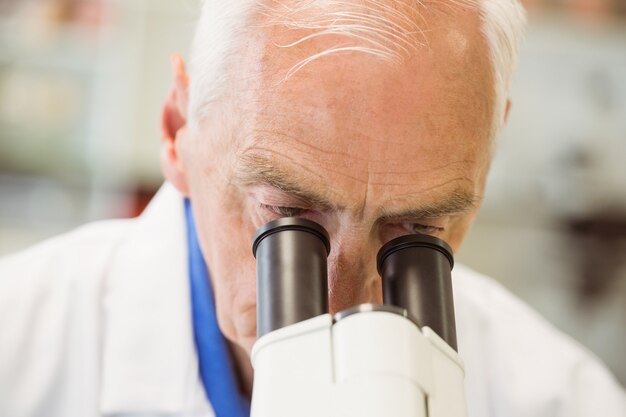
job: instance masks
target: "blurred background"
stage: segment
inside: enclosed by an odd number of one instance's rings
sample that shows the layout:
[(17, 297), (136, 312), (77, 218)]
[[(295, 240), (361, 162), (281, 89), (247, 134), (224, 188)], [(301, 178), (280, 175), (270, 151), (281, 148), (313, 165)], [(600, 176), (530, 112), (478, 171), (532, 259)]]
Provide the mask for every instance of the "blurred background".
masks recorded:
[[(460, 261), (497, 279), (555, 324), (603, 359), (626, 386), (626, 0), (526, 0), (531, 22), (513, 87), (513, 109), (496, 157), (483, 210), (458, 257)], [(0, 256), (19, 250), (38, 241), (95, 219), (137, 216), (162, 182), (158, 164), (160, 107), (169, 86), (170, 56), (173, 51), (187, 52), (197, 13), (198, 0), (0, 0)]]

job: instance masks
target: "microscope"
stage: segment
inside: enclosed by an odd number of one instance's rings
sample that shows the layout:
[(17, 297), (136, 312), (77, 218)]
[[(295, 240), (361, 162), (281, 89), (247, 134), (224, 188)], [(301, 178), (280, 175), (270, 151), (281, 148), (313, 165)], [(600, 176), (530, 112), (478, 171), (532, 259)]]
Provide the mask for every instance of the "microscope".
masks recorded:
[(377, 268), (382, 280), (384, 303), (353, 306), (332, 316), (328, 312), (327, 258), (330, 251), (330, 239), (325, 229), (314, 221), (291, 217), (278, 219), (261, 227), (255, 234), (253, 247), (257, 268), (257, 341), (253, 347), (251, 357), (255, 373), (251, 411), (253, 417), (466, 417), (463, 364), (457, 352), (451, 278), (453, 260), (451, 248), (440, 239), (425, 235), (410, 235), (397, 238), (384, 245), (377, 255)]

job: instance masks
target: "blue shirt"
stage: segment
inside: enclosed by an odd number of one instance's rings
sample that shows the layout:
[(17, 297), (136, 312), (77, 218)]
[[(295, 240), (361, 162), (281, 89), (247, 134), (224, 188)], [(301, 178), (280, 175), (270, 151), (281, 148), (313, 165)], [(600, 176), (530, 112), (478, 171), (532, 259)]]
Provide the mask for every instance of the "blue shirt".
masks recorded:
[(193, 325), (195, 342), (199, 360), (200, 374), (206, 395), (214, 410), (217, 417), (250, 417), (250, 403), (246, 396), (240, 391), (232, 358), (225, 338), (218, 327), (215, 309), (214, 297), (209, 279), (208, 269), (201, 252), (197, 236), (194, 219), (189, 199), (185, 199), (185, 205), (189, 258), (189, 269)]

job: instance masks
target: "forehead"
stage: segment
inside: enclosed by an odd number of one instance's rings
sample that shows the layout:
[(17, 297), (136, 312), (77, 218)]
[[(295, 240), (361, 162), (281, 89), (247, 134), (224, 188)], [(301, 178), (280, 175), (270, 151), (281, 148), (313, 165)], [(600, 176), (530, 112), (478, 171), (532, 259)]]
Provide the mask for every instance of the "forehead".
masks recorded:
[(493, 83), (486, 45), (480, 33), (480, 18), (474, 14), (440, 15), (434, 13), (429, 22), (426, 43), (404, 58), (404, 62), (392, 64), (363, 52), (351, 51), (331, 54), (312, 61), (287, 78), (289, 71), (307, 58), (347, 41), (340, 35), (319, 36), (289, 48), (280, 46), (290, 44), (307, 35), (277, 27), (268, 27), (248, 45), (238, 66), (234, 109), (240, 113), (242, 121), (237, 127), (239, 137), (245, 138), (238, 152), (248, 155), (259, 155), (306, 181), (321, 184), (339, 197), (348, 192), (367, 192), (375, 196), (390, 198), (449, 187), (475, 188), (488, 165), (493, 107)]

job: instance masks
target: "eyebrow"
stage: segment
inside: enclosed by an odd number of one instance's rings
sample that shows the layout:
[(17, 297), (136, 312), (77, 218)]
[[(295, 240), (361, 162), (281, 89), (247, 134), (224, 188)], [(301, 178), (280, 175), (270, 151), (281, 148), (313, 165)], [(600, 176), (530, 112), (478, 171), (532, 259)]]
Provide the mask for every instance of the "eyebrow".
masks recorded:
[(312, 207), (331, 208), (339, 208), (336, 204), (320, 193), (304, 188), (289, 174), (275, 166), (269, 158), (258, 155), (245, 155), (240, 158), (241, 163), (235, 175), (235, 180), (243, 185), (268, 185), (293, 196), (301, 200)]
[[(291, 175), (277, 167), (270, 158), (260, 155), (242, 155), (240, 159), (240, 164), (234, 177), (237, 182), (245, 186), (256, 185), (268, 185), (293, 196), (312, 207), (320, 207), (326, 209), (339, 209), (343, 208), (320, 193), (302, 187)], [(459, 189), (455, 189), (432, 203), (423, 203), (417, 207), (395, 211), (384, 207), (377, 222), (396, 221), (416, 219), (434, 218), (467, 213), (475, 208), (480, 203), (481, 199), (472, 193)]]
[(421, 219), (428, 218), (434, 218), (467, 213), (477, 207), (481, 200), (480, 198), (464, 190), (456, 189), (437, 200), (434, 204), (423, 204), (419, 207), (398, 211), (389, 210), (383, 207), (383, 212), (378, 221), (384, 222), (392, 220), (396, 221), (401, 220)]

